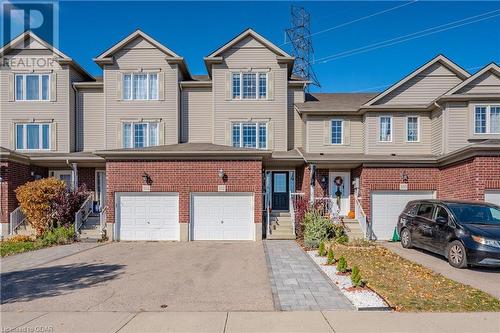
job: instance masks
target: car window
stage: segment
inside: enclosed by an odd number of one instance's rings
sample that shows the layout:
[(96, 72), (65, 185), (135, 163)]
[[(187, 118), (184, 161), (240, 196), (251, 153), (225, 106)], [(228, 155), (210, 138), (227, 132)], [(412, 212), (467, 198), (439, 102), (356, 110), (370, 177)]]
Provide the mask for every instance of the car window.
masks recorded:
[(434, 204), (421, 204), (418, 210), (417, 215), (425, 218), (432, 219), (433, 213)]
[(436, 219), (440, 217), (441, 217), (447, 220), (448, 222), (448, 213), (444, 207), (440, 206), (439, 205), (436, 209)]
[(449, 206), (455, 216), (456, 221), (460, 223), (482, 224), (493, 225), (500, 225), (500, 209), (494, 206), (490, 206), (481, 204), (470, 204), (452, 203), (454, 204), (449, 204)]
[(417, 211), (418, 204), (408, 204), (405, 210), (406, 213), (410, 215), (414, 215), (418, 212)]

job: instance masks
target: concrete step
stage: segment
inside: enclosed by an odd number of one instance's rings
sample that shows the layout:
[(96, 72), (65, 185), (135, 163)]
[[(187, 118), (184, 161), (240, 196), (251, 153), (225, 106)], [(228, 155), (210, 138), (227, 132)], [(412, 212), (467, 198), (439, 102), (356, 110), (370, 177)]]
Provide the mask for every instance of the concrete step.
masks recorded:
[(101, 238), (101, 233), (99, 229), (81, 229), (80, 232), (79, 237), (78, 237), (81, 242), (98, 242), (102, 237)]
[(270, 216), (273, 217), (291, 217), (291, 216), (290, 212), (271, 212)]
[(294, 240), (296, 239), (295, 235), (292, 234), (294, 233), (290, 233), (285, 235), (277, 234), (274, 233), (267, 236), (268, 241), (269, 240)]

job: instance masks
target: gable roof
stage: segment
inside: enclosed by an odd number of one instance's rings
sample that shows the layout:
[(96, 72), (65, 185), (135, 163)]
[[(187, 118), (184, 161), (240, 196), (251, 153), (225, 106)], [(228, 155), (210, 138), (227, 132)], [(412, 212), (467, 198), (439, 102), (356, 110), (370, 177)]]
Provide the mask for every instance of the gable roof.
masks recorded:
[(225, 44), (213, 52), (205, 58), (212, 58), (220, 56), (223, 52), (227, 50), (239, 42), (248, 37), (252, 37), (261, 43), (279, 56), (284, 57), (291, 58), (293, 57), (280, 48), (250, 28), (248, 28), (242, 32)]
[(141, 37), (165, 53), (172, 57), (176, 58), (180, 58), (180, 56), (153, 38), (142, 31), (137, 29), (126, 37), (102, 53), (93, 60), (97, 62), (101, 60), (111, 57), (115, 53), (137, 37)]
[(476, 73), (465, 80), (450, 90), (444, 96), (448, 96), (453, 94), (457, 92), (484, 74), (488, 72), (492, 72), (498, 76), (500, 76), (500, 66), (493, 62), (492, 62), (480, 70)]
[(454, 73), (463, 80), (467, 79), (471, 75), (468, 72), (443, 55), (440, 54), (429, 61), (406, 76), (402, 79), (369, 101), (364, 105), (365, 107), (373, 105), (373, 104), (389, 94), (430, 67), (436, 63), (440, 63)]
[(34, 33), (30, 30), (26, 30), (26, 31), (22, 33), (9, 42), (6, 43), (0, 50), (0, 56), (3, 56), (15, 46), (22, 41), (29, 39), (33, 39), (34, 40), (55, 54), (58, 62), (63, 63), (70, 64), (76, 70), (85, 76), (93, 80), (94, 80), (93, 76), (90, 74), (71, 58), (49, 43)]

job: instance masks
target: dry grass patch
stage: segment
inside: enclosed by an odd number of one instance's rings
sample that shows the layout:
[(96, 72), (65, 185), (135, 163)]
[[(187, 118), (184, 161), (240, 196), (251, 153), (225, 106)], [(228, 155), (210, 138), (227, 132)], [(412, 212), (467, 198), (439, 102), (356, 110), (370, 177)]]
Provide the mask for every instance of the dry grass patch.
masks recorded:
[(429, 269), (400, 257), (389, 250), (379, 246), (362, 247), (334, 244), (333, 249), (336, 257), (345, 256), (349, 267), (358, 266), (361, 271), (362, 277), (366, 280), (369, 287), (385, 298), (389, 305), (399, 311), (442, 311), (455, 312), (478, 311), (500, 311), (500, 300), (479, 290), (446, 278)]

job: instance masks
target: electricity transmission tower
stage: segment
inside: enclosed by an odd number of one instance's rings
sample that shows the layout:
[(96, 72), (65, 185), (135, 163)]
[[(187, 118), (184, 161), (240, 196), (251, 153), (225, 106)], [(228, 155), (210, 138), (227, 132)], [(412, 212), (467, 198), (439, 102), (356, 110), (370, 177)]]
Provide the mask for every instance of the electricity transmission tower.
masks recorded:
[[(296, 75), (306, 79), (311, 82), (310, 84), (321, 87), (312, 67), (312, 62), (314, 54), (312, 43), (310, 28), (310, 14), (306, 11), (304, 7), (300, 7), (291, 5), (291, 28), (286, 29), (286, 34), (289, 42), (292, 46), (292, 54), (295, 58), (293, 73)], [(309, 91), (309, 86), (308, 84), (305, 91)]]

